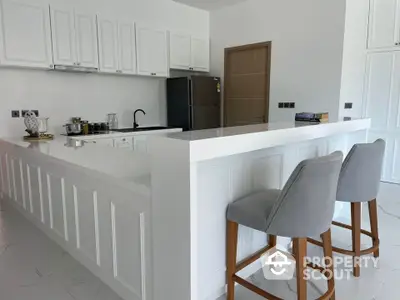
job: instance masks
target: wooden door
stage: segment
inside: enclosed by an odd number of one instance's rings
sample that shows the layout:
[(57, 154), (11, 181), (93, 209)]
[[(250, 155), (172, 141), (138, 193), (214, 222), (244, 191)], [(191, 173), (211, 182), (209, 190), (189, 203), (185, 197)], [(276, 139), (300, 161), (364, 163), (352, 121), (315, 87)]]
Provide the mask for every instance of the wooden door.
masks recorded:
[(369, 30), (368, 39), (368, 48), (372, 49), (383, 48), (399, 47), (400, 40), (399, 31), (399, 26), (398, 19), (400, 15), (399, 13), (400, 5), (399, 7), (400, 1), (398, 0), (370, 0)]
[(225, 126), (238, 126), (268, 122), (269, 104), (270, 74), (271, 48), (271, 42), (248, 45), (232, 48), (225, 49), (225, 72), (224, 105), (224, 114)]

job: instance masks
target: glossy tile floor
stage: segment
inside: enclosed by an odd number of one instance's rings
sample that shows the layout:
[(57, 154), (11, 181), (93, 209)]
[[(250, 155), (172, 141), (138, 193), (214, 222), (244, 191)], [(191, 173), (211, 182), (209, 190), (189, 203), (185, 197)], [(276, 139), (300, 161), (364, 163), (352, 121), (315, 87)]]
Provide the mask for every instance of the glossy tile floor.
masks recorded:
[[(382, 184), (378, 202), (379, 233), (381, 241), (380, 258), (375, 269), (373, 262), (369, 261), (369, 266), (361, 268), (361, 277), (356, 279), (350, 274), (350, 278), (345, 278), (340, 280), (336, 280), (336, 300), (396, 300), (400, 299), (400, 186), (387, 184)], [(251, 276), (250, 280), (259, 287), (267, 290), (271, 293), (286, 300), (296, 299), (296, 283), (295, 279), (288, 281), (266, 281), (261, 271), (260, 271)], [(332, 238), (335, 246), (351, 249), (351, 235), (349, 231), (332, 227)], [(308, 285), (308, 299), (316, 299), (326, 292), (327, 288), (325, 280), (312, 280)], [(264, 298), (258, 296), (244, 288), (238, 286), (236, 294), (235, 300), (260, 300)], [(362, 228), (369, 230), (369, 219), (367, 206), (363, 206)], [(321, 249), (315, 246), (308, 245), (308, 255), (312, 257), (316, 256), (322, 257)], [(370, 239), (363, 236), (361, 240), (363, 248), (368, 248), (371, 244)], [(350, 270), (352, 269), (344, 266), (339, 266), (338, 270)], [(339, 271), (338, 274), (346, 274), (345, 272)], [(217, 300), (225, 300), (224, 296)]]
[[(0, 212), (0, 300), (116, 300), (121, 299), (115, 293), (59, 247), (28, 221), (12, 208), (3, 206)], [(381, 257), (376, 269), (372, 264), (361, 269), (361, 276), (358, 280), (352, 277), (336, 281), (337, 288), (336, 299), (341, 300), (400, 300), (400, 186), (395, 185), (383, 184), (378, 202), (379, 206), (379, 225), (381, 241)], [(260, 271), (251, 276), (251, 281), (263, 288), (286, 300), (296, 299), (296, 280), (288, 281), (266, 281)], [(349, 248), (351, 244), (351, 236), (349, 232), (341, 229), (333, 228), (333, 241), (335, 245)], [(308, 286), (309, 299), (317, 299), (326, 289), (326, 282), (319, 280), (312, 280)], [(238, 286), (236, 300), (257, 300), (264, 299)], [(309, 245), (308, 250), (311, 256), (321, 256), (320, 248)], [(363, 228), (369, 228), (368, 210), (363, 209)], [(369, 239), (363, 237), (362, 242), (366, 248), (370, 243)], [(217, 300), (225, 300), (224, 296)], [(179, 300), (177, 299), (162, 299), (166, 300)]]
[(121, 299), (108, 287), (50, 239), (15, 210), (7, 206), (2, 206), (0, 213), (0, 300), (117, 300)]

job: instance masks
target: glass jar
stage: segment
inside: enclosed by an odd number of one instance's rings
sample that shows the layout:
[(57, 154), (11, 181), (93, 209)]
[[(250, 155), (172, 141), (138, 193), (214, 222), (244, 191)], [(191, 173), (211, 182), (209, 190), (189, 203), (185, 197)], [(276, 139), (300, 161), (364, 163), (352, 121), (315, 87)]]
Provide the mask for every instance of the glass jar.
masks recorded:
[(109, 128), (110, 130), (117, 129), (118, 129), (118, 121), (117, 114), (115, 113), (109, 113), (107, 116), (107, 123), (109, 124)]

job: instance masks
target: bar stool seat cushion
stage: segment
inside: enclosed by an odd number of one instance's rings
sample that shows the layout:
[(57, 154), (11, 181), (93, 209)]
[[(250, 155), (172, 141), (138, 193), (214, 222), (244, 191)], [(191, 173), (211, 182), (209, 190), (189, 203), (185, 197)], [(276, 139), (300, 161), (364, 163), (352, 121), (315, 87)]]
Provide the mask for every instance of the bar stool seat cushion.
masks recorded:
[(253, 229), (265, 232), (267, 229), (267, 221), (270, 214), (274, 206), (282, 191), (277, 189), (273, 189), (269, 190), (264, 190), (239, 199), (233, 203), (229, 204), (227, 211), (227, 219), (229, 220)]

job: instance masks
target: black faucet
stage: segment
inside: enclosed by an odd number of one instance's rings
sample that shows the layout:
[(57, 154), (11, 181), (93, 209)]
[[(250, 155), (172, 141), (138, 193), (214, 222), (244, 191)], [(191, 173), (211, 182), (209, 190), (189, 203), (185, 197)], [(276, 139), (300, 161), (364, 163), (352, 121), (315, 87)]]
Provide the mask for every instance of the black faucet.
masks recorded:
[(139, 126), (139, 125), (136, 121), (136, 114), (137, 112), (141, 112), (145, 115), (146, 115), (145, 111), (141, 109), (137, 109), (136, 111), (135, 109), (134, 116), (134, 122), (133, 124), (134, 128), (138, 128)]

